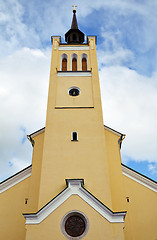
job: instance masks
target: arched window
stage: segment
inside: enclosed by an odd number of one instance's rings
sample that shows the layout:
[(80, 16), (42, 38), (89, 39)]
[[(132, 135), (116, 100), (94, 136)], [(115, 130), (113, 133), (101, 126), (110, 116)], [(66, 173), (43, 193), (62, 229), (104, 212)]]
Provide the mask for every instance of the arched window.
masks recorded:
[(87, 61), (85, 57), (83, 58), (82, 59), (82, 71), (87, 71)]
[(81, 56), (81, 61), (82, 71), (87, 71), (88, 69), (88, 58), (87, 54), (83, 53)]
[(62, 60), (62, 71), (67, 71), (67, 60), (68, 59), (64, 58)]
[(78, 141), (78, 133), (76, 132), (72, 132), (72, 137), (71, 141)]
[(78, 55), (74, 53), (71, 55), (71, 68), (69, 68), (73, 71), (77, 71), (78, 67)]
[(60, 69), (62, 71), (67, 71), (67, 66), (68, 58), (67, 53), (66, 55), (65, 53), (61, 55)]
[(77, 59), (74, 57), (72, 60), (72, 71), (77, 71)]

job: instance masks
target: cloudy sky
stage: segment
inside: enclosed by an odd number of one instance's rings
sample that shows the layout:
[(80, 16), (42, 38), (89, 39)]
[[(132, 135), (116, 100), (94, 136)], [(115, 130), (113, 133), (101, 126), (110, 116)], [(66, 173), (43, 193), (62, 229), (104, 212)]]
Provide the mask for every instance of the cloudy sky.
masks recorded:
[(0, 7), (0, 122), (0, 181), (1, 181), (31, 164), (32, 150), (30, 143), (25, 136), (45, 126), (45, 122), (49, 76), (51, 47), (50, 35), (61, 35), (64, 42), (64, 33), (70, 28), (72, 17), (72, 6), (74, 2), (77, 6), (77, 16), (79, 27), (86, 35), (97, 35), (97, 48), (104, 120), (104, 124), (126, 135), (121, 151), (122, 157), (122, 162), (128, 166), (157, 181), (157, 33), (156, 29), (157, 23), (157, 1), (151, 0), (98, 0), (93, 2), (92, 0), (74, 0), (76, 1), (68, 0), (64, 1), (58, 0), (33, 0), (29, 1), (25, 0), (0, 0)]

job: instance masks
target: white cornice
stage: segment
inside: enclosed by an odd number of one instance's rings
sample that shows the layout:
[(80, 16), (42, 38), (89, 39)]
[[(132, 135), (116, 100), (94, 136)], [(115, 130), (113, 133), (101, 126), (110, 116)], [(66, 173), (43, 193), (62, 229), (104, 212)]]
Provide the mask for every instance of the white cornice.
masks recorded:
[(83, 187), (83, 179), (69, 179), (65, 181), (67, 182), (67, 188), (64, 190), (56, 197), (52, 200), (40, 210), (36, 213), (30, 214), (23, 214), (26, 220), (26, 224), (38, 224), (40, 223), (46, 218), (56, 209), (67, 200), (70, 196), (75, 195), (77, 195), (86, 202), (99, 213), (106, 219), (110, 222), (113, 223), (123, 223), (125, 218), (126, 212), (122, 212), (116, 213), (118, 212), (113, 212), (104, 205), (90, 193)]
[(84, 51), (89, 50), (89, 46), (81, 46), (83, 45), (79, 46), (70, 46), (64, 45), (66, 46), (59, 46), (59, 50), (64, 51), (80, 51), (78, 50)]
[(18, 183), (22, 181), (30, 176), (31, 176), (31, 174), (32, 166), (31, 166), (27, 168), (14, 175), (8, 179), (7, 179), (1, 183), (0, 184), (0, 193), (1, 193), (7, 190), (12, 187)]
[(64, 71), (66, 72), (60, 71), (58, 71), (57, 74), (58, 77), (76, 77), (74, 76), (78, 77), (79, 76), (84, 77), (88, 77), (92, 76), (92, 75), (91, 71), (66, 71), (68, 72)]
[(126, 176), (140, 184), (146, 187), (155, 192), (157, 192), (157, 183), (140, 174), (134, 171), (123, 165), (122, 166), (122, 173)]

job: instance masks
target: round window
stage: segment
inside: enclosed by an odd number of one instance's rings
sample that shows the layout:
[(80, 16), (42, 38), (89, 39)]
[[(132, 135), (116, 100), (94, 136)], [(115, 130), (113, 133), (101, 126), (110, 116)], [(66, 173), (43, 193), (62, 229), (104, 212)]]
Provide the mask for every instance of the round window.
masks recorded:
[(65, 223), (65, 230), (67, 234), (73, 237), (77, 237), (82, 235), (84, 233), (85, 229), (85, 222), (83, 218), (81, 217), (83, 216), (73, 215), (69, 217), (68, 218)]
[(88, 220), (86, 216), (78, 211), (71, 211), (73, 212), (68, 213), (64, 216), (62, 220), (61, 227), (63, 234), (69, 239), (80, 239), (85, 236), (88, 230)]
[(69, 95), (72, 96), (78, 96), (80, 93), (80, 89), (76, 87), (73, 87), (69, 89)]

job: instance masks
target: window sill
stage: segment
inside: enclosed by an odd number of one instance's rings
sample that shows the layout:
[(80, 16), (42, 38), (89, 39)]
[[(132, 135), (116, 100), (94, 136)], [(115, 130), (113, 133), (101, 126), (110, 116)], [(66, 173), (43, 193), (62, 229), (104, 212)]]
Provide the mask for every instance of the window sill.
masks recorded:
[(73, 76), (71, 77), (78, 76), (82, 76), (87, 77), (92, 76), (92, 75), (91, 71), (57, 71), (57, 76), (69, 76), (67, 77)]

